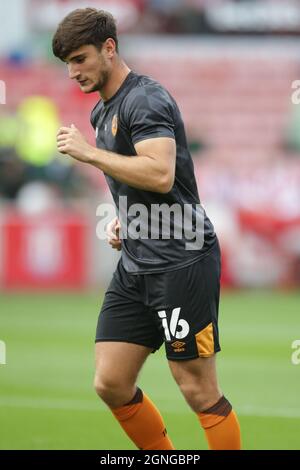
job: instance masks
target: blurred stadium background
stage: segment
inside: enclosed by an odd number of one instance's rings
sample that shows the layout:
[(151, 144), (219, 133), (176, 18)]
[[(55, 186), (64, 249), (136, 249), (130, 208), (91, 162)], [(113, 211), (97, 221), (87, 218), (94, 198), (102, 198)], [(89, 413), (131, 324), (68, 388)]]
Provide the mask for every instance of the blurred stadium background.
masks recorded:
[[(300, 409), (299, 404), (300, 364), (292, 363), (292, 344), (300, 335), (300, 107), (297, 81), (300, 77), (300, 0), (253, 0), (12, 0), (0, 5), (0, 344), (0, 449), (128, 449), (132, 446), (92, 390), (94, 330), (104, 291), (119, 256), (96, 237), (97, 205), (111, 200), (102, 174), (94, 169), (68, 161), (56, 153), (55, 136), (58, 126), (74, 124), (94, 143), (94, 137), (89, 121), (90, 111), (98, 99), (97, 93), (85, 97), (67, 77), (65, 66), (55, 60), (51, 53), (51, 37), (59, 21), (71, 10), (78, 7), (93, 6), (111, 11), (118, 20), (122, 55), (133, 70), (152, 76), (166, 86), (177, 100), (184, 118), (202, 201), (214, 223), (221, 242), (223, 258), (223, 292), (220, 315), (223, 351), (218, 360), (222, 387), (240, 414), (245, 449), (300, 449)], [(155, 400), (166, 418), (170, 435), (179, 449), (205, 449), (206, 445), (193, 413), (189, 411), (167, 371), (162, 350), (148, 360), (140, 383)]]

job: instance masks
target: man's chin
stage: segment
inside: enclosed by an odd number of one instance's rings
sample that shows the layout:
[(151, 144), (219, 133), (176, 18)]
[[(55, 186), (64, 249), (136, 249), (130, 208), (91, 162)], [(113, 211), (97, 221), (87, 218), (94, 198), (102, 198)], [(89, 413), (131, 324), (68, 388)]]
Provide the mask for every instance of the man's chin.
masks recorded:
[(92, 93), (97, 91), (99, 89), (94, 85), (82, 85), (84, 86), (80, 86), (81, 91), (86, 94)]

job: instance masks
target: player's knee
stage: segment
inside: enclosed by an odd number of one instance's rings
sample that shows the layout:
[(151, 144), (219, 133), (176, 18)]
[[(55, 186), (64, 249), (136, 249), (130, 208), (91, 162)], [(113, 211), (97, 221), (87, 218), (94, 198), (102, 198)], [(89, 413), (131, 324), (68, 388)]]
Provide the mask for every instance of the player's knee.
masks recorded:
[(115, 408), (123, 405), (129, 401), (131, 396), (132, 392), (129, 387), (122, 383), (118, 380), (113, 377), (103, 377), (96, 375), (94, 381), (94, 388), (98, 396), (110, 407)]
[(119, 385), (115, 379), (111, 378), (106, 378), (99, 376), (95, 376), (94, 383), (94, 388), (97, 394), (103, 401), (107, 402), (117, 394), (118, 387)]

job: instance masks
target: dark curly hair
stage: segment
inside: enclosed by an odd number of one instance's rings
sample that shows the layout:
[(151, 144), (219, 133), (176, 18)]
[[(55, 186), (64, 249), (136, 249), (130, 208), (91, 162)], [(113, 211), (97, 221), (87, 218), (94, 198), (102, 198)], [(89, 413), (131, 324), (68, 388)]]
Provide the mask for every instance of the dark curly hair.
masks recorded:
[(84, 45), (93, 45), (101, 50), (103, 44), (108, 38), (112, 38), (115, 41), (117, 53), (118, 51), (118, 43), (116, 23), (112, 15), (108, 12), (102, 10), (98, 10), (94, 8), (85, 8), (81, 9), (76, 9), (65, 17), (58, 26), (53, 38), (52, 45), (53, 54), (57, 57), (63, 60), (72, 52)]

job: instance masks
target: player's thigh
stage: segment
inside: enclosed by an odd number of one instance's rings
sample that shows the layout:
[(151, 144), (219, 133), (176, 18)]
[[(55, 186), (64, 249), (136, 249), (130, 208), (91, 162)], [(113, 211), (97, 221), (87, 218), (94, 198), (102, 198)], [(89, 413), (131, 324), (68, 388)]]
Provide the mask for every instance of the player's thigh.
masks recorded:
[(174, 378), (179, 386), (181, 387), (185, 384), (200, 386), (204, 388), (218, 387), (217, 377), (216, 362), (216, 355), (209, 357), (199, 357), (195, 359), (189, 360), (174, 361), (170, 360), (168, 361), (170, 369)]
[(148, 356), (152, 351), (152, 349), (141, 345), (122, 342), (116, 342), (104, 341), (102, 342), (97, 342), (95, 346), (95, 382), (102, 383), (104, 387), (111, 385), (111, 387), (120, 385), (129, 386), (133, 386), (137, 379), (138, 374)]

